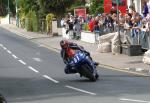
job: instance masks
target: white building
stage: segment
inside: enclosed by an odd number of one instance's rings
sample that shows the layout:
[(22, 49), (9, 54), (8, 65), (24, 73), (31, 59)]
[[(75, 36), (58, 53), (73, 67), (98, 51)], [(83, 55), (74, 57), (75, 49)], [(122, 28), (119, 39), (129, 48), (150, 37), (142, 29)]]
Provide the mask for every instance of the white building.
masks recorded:
[(144, 0), (127, 0), (127, 4), (128, 8), (130, 5), (134, 5), (136, 11), (140, 13), (141, 15), (142, 11), (142, 7), (143, 3)]

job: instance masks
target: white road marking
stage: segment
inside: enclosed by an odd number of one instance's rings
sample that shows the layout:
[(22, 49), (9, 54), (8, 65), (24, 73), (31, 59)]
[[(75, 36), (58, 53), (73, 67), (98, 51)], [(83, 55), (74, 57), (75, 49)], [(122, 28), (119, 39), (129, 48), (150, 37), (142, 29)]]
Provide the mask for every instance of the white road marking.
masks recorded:
[(3, 44), (0, 44), (1, 47), (3, 47)]
[(43, 61), (39, 58), (31, 58), (34, 60), (38, 62), (39, 62)]
[(45, 78), (50, 80), (54, 82), (55, 83), (59, 83), (59, 81), (55, 80), (52, 78), (46, 75), (43, 75), (44, 78), (45, 76)]
[(146, 103), (150, 103), (150, 101), (139, 100), (131, 99), (124, 98), (120, 98), (121, 101), (128, 101), (133, 102)]
[(7, 51), (10, 55), (12, 52), (8, 50)]
[(93, 95), (96, 95), (96, 93), (89, 92), (84, 90), (80, 89), (70, 86), (65, 86), (65, 87), (75, 90), (85, 93)]
[(25, 65), (27, 64), (23, 61), (21, 60), (17, 60), (24, 65)]
[(12, 55), (16, 60), (18, 57), (16, 55), (12, 54)]
[(5, 47), (2, 48), (5, 50), (7, 50), (7, 48)]
[(39, 71), (30, 66), (28, 66), (29, 69), (37, 73), (39, 73)]

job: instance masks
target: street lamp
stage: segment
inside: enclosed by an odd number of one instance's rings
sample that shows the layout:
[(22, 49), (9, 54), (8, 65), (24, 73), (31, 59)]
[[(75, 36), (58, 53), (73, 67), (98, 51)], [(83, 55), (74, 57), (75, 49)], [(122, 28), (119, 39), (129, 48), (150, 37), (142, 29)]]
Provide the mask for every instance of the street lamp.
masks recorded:
[(18, 12), (18, 0), (14, 0), (16, 1), (16, 26), (19, 27), (19, 23)]
[(117, 6), (117, 15), (118, 27), (118, 32), (119, 44), (118, 43), (120, 51), (121, 51), (121, 46), (120, 33), (120, 28), (119, 15), (119, 0), (116, 0)]
[(8, 13), (9, 23), (10, 25), (10, 11), (9, 0), (8, 1)]

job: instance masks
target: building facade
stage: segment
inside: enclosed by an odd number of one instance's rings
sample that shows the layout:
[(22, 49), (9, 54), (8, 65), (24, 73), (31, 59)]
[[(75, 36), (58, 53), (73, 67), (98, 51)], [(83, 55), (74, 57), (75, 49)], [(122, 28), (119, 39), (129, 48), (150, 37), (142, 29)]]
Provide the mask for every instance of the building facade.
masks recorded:
[(142, 8), (144, 1), (145, 0), (127, 0), (127, 7), (129, 8), (130, 5), (132, 5), (136, 8), (135, 9), (138, 13), (142, 14), (142, 9), (144, 8)]
[[(142, 9), (144, 8), (142, 8), (145, 0), (127, 0), (127, 7), (128, 9), (130, 5), (132, 5), (136, 8), (134, 9), (141, 14), (142, 14)], [(91, 4), (89, 3), (93, 0), (84, 0), (88, 3), (86, 4)], [(106, 0), (104, 0), (104, 1), (105, 1)]]

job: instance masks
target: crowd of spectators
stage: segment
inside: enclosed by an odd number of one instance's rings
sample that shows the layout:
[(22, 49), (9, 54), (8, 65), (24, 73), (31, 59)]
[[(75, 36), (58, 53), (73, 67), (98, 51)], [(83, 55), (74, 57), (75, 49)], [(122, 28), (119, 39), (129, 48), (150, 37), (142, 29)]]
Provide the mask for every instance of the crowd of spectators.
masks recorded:
[[(148, 12), (148, 8), (147, 3), (146, 1), (143, 6), (143, 14), (140, 14), (134, 10), (135, 9), (131, 7), (128, 9), (126, 9), (126, 13), (123, 13), (119, 11), (119, 15), (117, 15), (117, 10), (112, 9), (110, 13), (106, 13), (98, 14), (95, 16), (94, 16), (87, 14), (86, 17), (78, 16), (74, 16), (69, 13), (68, 14), (63, 20), (62, 25), (63, 27), (64, 25), (67, 29), (66, 34), (70, 32), (70, 30), (73, 36), (72, 38), (80, 39), (81, 30), (90, 31), (95, 33), (99, 35), (100, 36), (111, 32), (115, 32), (118, 31), (118, 26), (119, 28), (119, 30), (126, 35), (128, 35), (131, 39), (131, 44), (141, 44), (142, 46), (142, 43), (145, 39), (146, 41), (144, 42), (149, 42), (147, 45), (150, 49), (150, 37), (149, 33), (150, 29), (150, 13)], [(146, 40), (147, 38), (149, 40)]]

